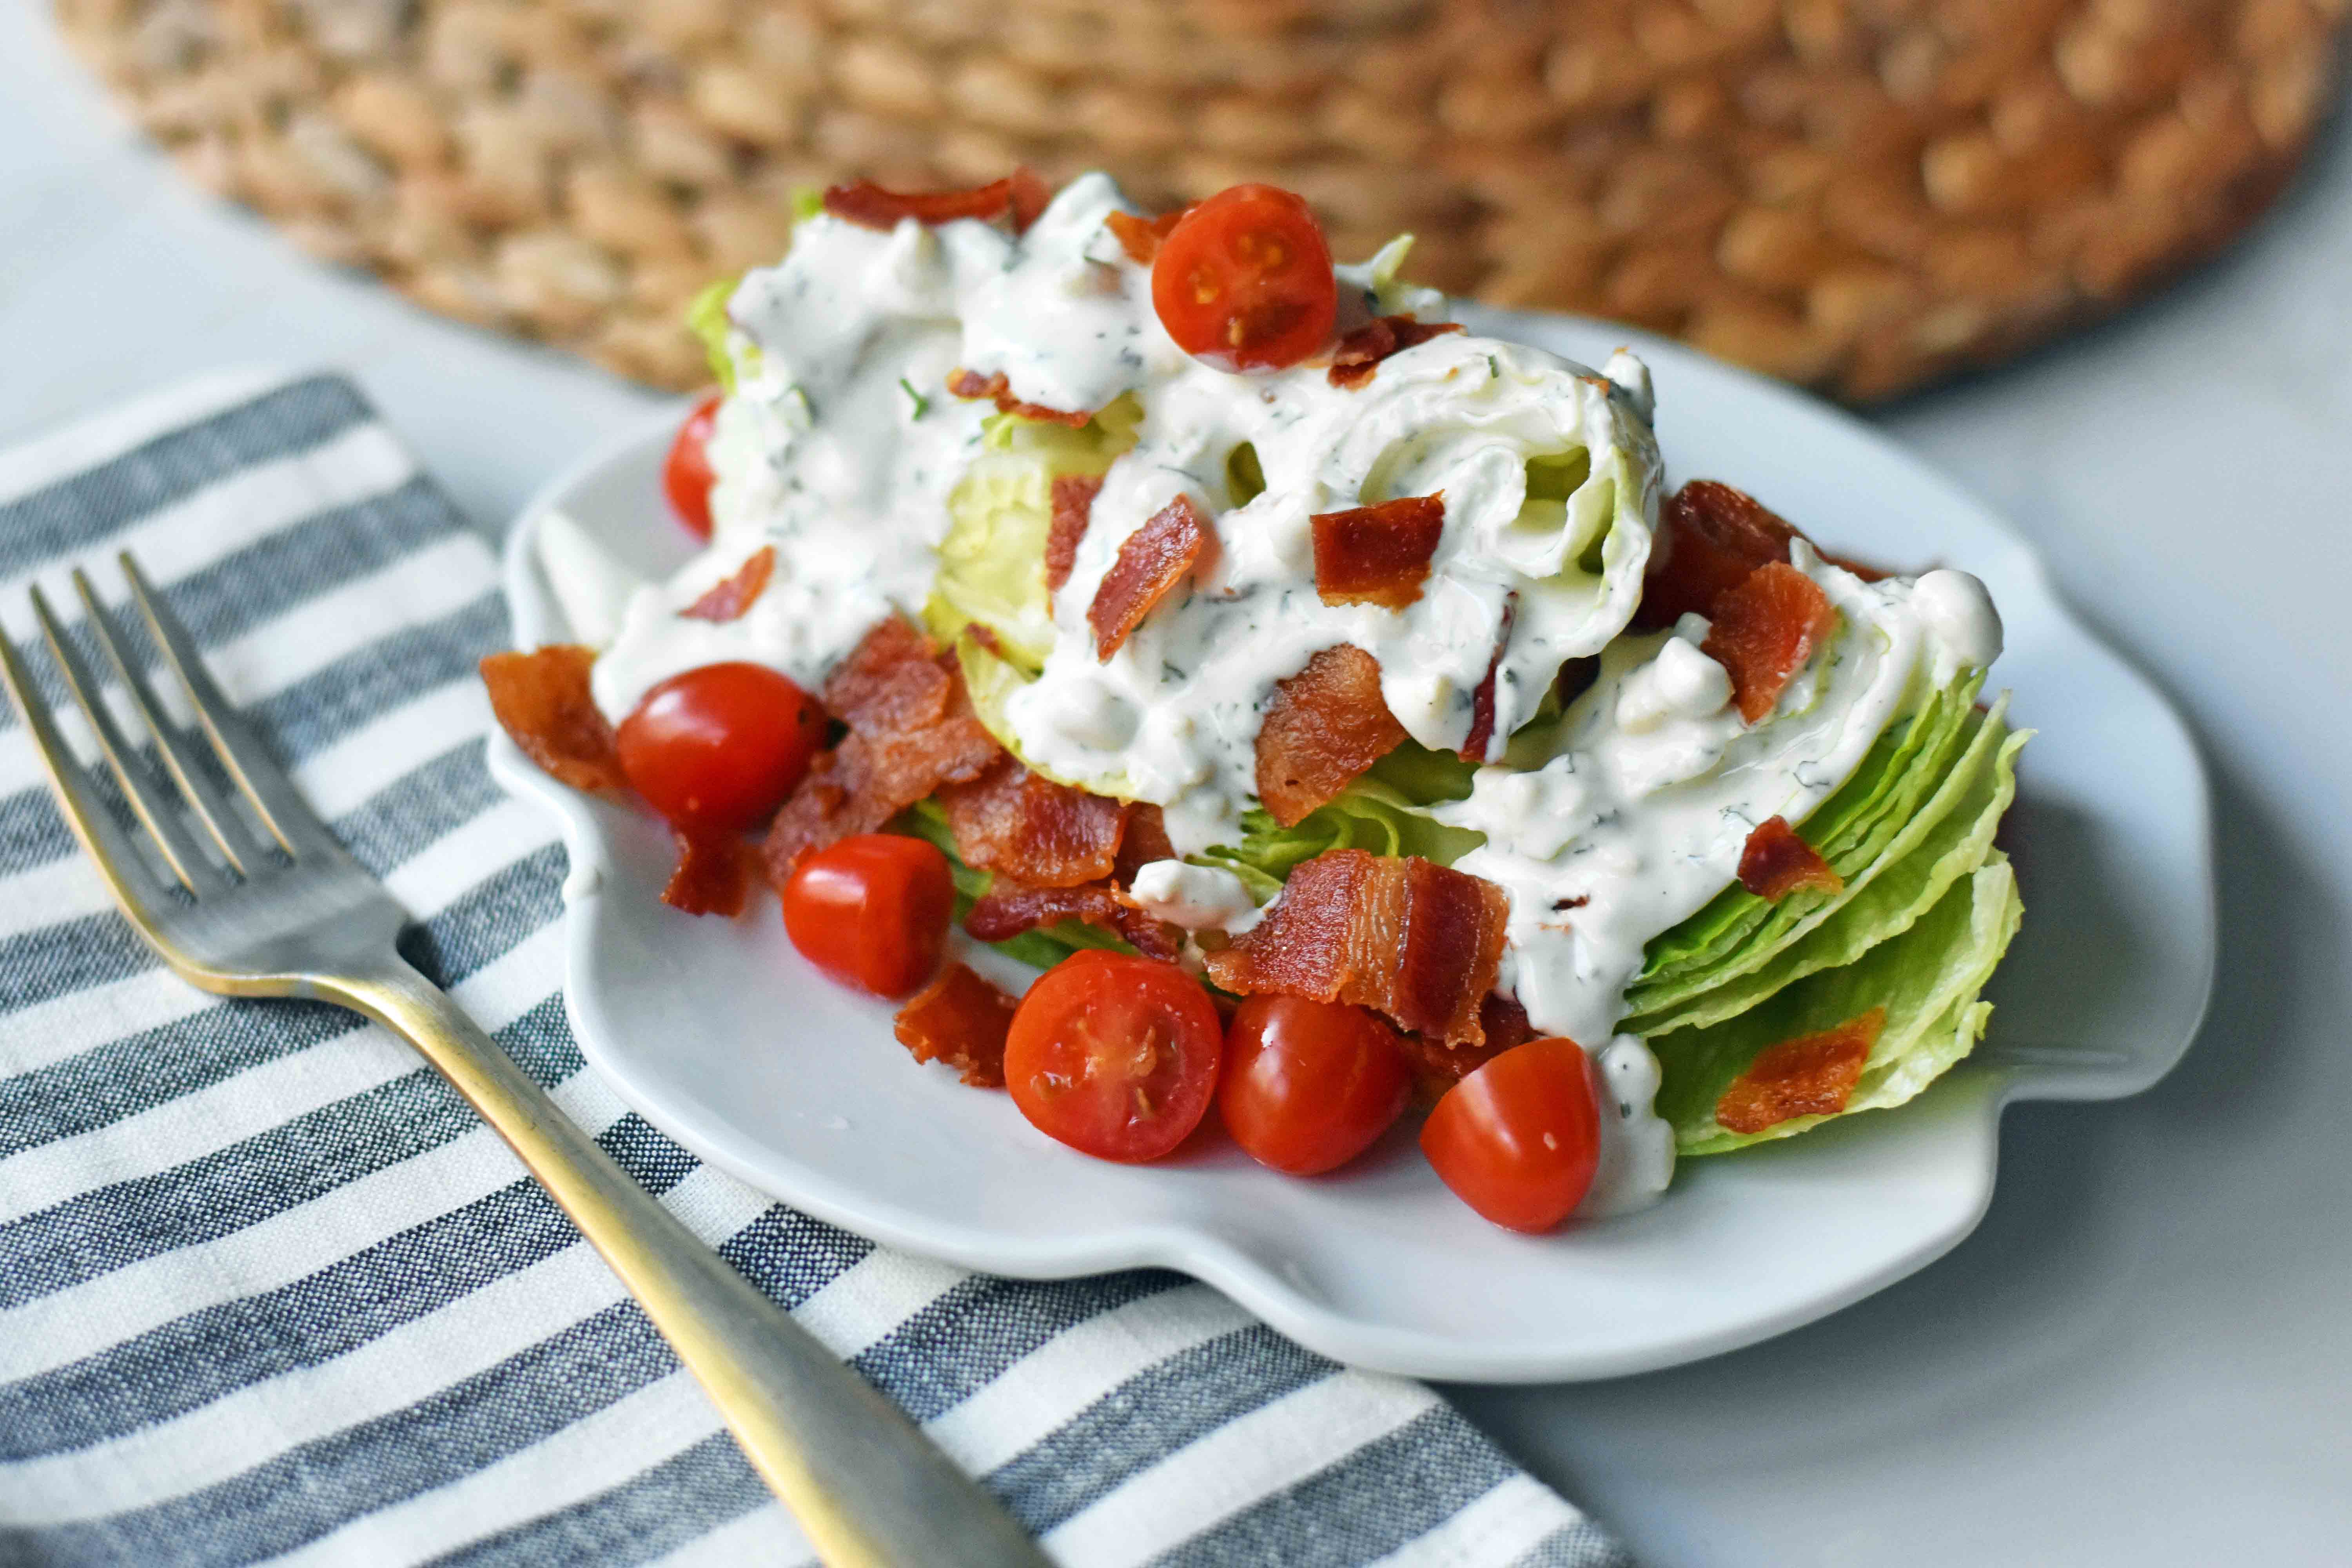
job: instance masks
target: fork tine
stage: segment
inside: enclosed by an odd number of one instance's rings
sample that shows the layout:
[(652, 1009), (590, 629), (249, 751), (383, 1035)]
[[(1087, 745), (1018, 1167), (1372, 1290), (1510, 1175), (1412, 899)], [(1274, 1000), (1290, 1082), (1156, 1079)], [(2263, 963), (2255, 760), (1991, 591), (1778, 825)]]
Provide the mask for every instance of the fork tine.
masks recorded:
[(5, 684), (40, 755), (67, 823), (121, 900), (135, 914), (152, 909), (165, 896), (165, 886), (94, 790), (91, 780), (58, 730), (47, 702), (39, 695), (11, 639), (0, 632), (0, 682)]
[(257, 867), (263, 847), (207, 778), (197, 769), (178, 728), (164, 713), (138, 663), (127, 655), (110, 614), (104, 608), (86, 572), (76, 566), (70, 574), (93, 634), (155, 741), (166, 768), (227, 860), (238, 871), (250, 877)]
[(98, 737), (100, 750), (123, 793), (184, 888), (199, 897), (224, 889), (228, 884), (226, 877), (203, 858), (196, 842), (173, 810), (166, 793), (158, 789), (106, 706), (103, 694), (56, 617), (44, 593), (36, 585), (31, 591), (32, 605), (52, 654), (62, 671), (69, 691)]
[(337, 847), (320, 820), (294, 789), (289, 777), (266, 752), (206, 669), (191, 637), (157, 595), (131, 552), (125, 550), (117, 557), (151, 635), (179, 681), (218, 758), (281, 847), (299, 859), (306, 853), (331, 852)]

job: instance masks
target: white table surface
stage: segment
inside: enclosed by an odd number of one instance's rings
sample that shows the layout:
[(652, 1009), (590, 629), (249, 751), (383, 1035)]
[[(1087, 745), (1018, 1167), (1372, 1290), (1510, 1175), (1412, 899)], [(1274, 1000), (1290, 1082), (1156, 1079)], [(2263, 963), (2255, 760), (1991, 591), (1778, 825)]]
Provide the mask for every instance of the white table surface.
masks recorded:
[[(1580, 1387), (1456, 1391), (1467, 1410), (1527, 1464), (1610, 1521), (1650, 1564), (2286, 1565), (2352, 1562), (2352, 116), (2340, 117), (2304, 179), (2246, 247), (2122, 320), (2004, 370), (1885, 411), (1882, 427), (1975, 489), (2042, 544), (2068, 597), (2185, 708), (2215, 769), (2221, 881), (2222, 969), (2211, 1019), (2182, 1068), (2133, 1101), (2017, 1108), (2004, 1128), (2000, 1184), (1984, 1227), (1949, 1257), (1865, 1303), (1764, 1346), (1681, 1370)], [(201, 370), (256, 361), (347, 368), (478, 523), (494, 531), (556, 467), (640, 420), (658, 401), (586, 367), (428, 318), (368, 281), (312, 265), (248, 216), (211, 203), (140, 144), (49, 34), (43, 5), (0, 5), (0, 444)]]

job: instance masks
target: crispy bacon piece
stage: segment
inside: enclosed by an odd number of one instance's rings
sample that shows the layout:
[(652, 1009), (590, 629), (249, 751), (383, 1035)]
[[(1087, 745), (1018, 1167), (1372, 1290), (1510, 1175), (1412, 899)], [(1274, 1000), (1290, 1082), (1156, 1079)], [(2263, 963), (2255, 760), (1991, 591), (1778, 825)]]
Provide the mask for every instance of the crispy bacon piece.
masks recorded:
[(1106, 225), (1131, 261), (1147, 268), (1153, 264), (1161, 245), (1190, 207), (1148, 218), (1115, 211), (1106, 216)]
[(1718, 600), (1702, 651), (1724, 666), (1731, 678), (1735, 702), (1746, 722), (1752, 724), (1771, 712), (1785, 687), (1834, 627), (1837, 613), (1821, 586), (1792, 565), (1774, 561), (1754, 570), (1744, 582)]
[(661, 896), (664, 902), (692, 915), (715, 914), (731, 918), (740, 913), (747, 900), (751, 876), (752, 846), (734, 833), (693, 834), (673, 829), (681, 858)]
[(1800, 889), (1810, 889), (1833, 893), (1843, 890), (1843, 881), (1834, 868), (1780, 816), (1775, 816), (1756, 826), (1747, 839), (1738, 866), (1738, 879), (1749, 893), (1776, 903)]
[[(1664, 505), (1634, 624), (1643, 630), (1666, 627), (1686, 612), (1713, 616), (1717, 604), (1760, 565), (1789, 561), (1790, 542), (1805, 535), (1747, 493), (1716, 480), (1689, 480)], [(1848, 558), (1824, 554), (1822, 558), (1872, 582), (1887, 574)]]
[(1016, 166), (1009, 179), (1011, 187), (1008, 196), (1008, 216), (1015, 236), (1024, 234), (1049, 205), (1054, 192), (1043, 178), (1026, 166)]
[(1517, 594), (1514, 590), (1506, 599), (1495, 653), (1484, 678), (1474, 692), (1472, 724), (1458, 755), (1471, 763), (1486, 763), (1495, 737), (1496, 721), (1496, 691), (1501, 661), (1507, 651), (1516, 618)]
[(1445, 333), (1464, 331), (1460, 323), (1445, 322), (1424, 323), (1407, 314), (1382, 316), (1344, 335), (1334, 353), (1327, 379), (1331, 385), (1350, 391), (1371, 381), (1379, 363), (1393, 354)]
[(1037, 928), (1076, 920), (1116, 933), (1147, 957), (1173, 962), (1181, 950), (1179, 929), (1153, 918), (1122, 898), (1107, 881), (1066, 888), (1035, 888), (1001, 878), (973, 903), (963, 922), (966, 932), (980, 942), (1002, 942)]
[(1388, 708), (1381, 692), (1380, 666), (1372, 655), (1344, 643), (1318, 652), (1302, 670), (1277, 684), (1255, 743), (1255, 784), (1265, 807), (1283, 826), (1291, 826), (1330, 799), (1408, 737)]
[(1374, 505), (1311, 516), (1317, 594), (1326, 605), (1374, 604), (1399, 611), (1418, 601), (1443, 534), (1444, 513), (1443, 491), (1430, 496), (1400, 498)]
[(780, 811), (765, 843), (770, 876), (780, 888), (801, 856), (852, 835), (877, 830), (897, 814), (947, 784), (974, 781), (995, 762), (1002, 750), (972, 713), (953, 663), (904, 620), (894, 616), (877, 625), (826, 681), (823, 699), (829, 712), (850, 728), (839, 745), (815, 758), (809, 773)]
[(1130, 885), (1137, 871), (1146, 863), (1175, 858), (1175, 850), (1165, 830), (1163, 816), (1160, 805), (1147, 802), (1131, 802), (1126, 808), (1126, 819), (1113, 873), (1114, 881), (1122, 889)]
[(950, 374), (945, 385), (950, 394), (961, 399), (992, 399), (1000, 413), (1082, 428), (1092, 417), (1091, 412), (1061, 410), (1016, 399), (1011, 395), (1008, 378), (1001, 371), (983, 377), (974, 372), (960, 368)]
[(767, 544), (748, 558), (734, 574), (709, 588), (681, 614), (684, 617), (727, 623), (739, 618), (761, 597), (772, 577), (776, 559), (774, 547)]
[(1087, 614), (1093, 631), (1098, 660), (1108, 661), (1163, 598), (1197, 564), (1208, 542), (1208, 528), (1188, 496), (1179, 494), (1122, 542), (1116, 560), (1100, 584)]
[(1051, 521), (1045, 551), (1045, 579), (1049, 593), (1057, 593), (1069, 578), (1076, 553), (1090, 523), (1092, 507), (1103, 483), (1101, 477), (1055, 476), (1051, 484)]
[(1832, 1114), (1843, 1110), (1885, 1021), (1885, 1008), (1880, 1005), (1828, 1031), (1777, 1043), (1761, 1052), (1719, 1097), (1715, 1119), (1726, 1131), (1738, 1134), (1752, 1134), (1800, 1116)]
[(991, 219), (1007, 216), (1016, 233), (1024, 231), (1046, 204), (1051, 195), (1040, 177), (1024, 167), (1009, 177), (961, 191), (897, 193), (863, 179), (827, 188), (823, 195), (823, 210), (858, 226), (886, 231), (909, 216), (925, 225), (939, 225), (964, 218)]
[(1481, 1007), (1494, 985), (1503, 948), (1509, 900), (1498, 886), (1417, 858), (1378, 857), (1360, 849), (1329, 850), (1296, 868), (1261, 921), (1206, 961), (1210, 980), (1236, 994), (1275, 993), (1344, 1001), (1376, 1008), (1402, 1026), (1451, 1047), (1485, 1043)]
[(614, 731), (592, 697), (589, 679), (595, 650), (577, 645), (551, 645), (529, 653), (509, 650), (485, 657), (478, 667), (495, 715), (505, 731), (532, 761), (560, 781), (582, 791), (625, 787)]
[(1499, 993), (1489, 993), (1481, 1002), (1480, 1017), (1486, 1048), (1496, 1054), (1538, 1037), (1528, 1014), (1516, 997)]
[(944, 784), (939, 793), (962, 859), (968, 866), (1000, 873), (1035, 887), (1066, 888), (1112, 876), (1129, 814), (1121, 802), (1066, 786), (1034, 773), (1007, 752), (972, 783)]
[(1004, 1088), (1003, 1057), (1008, 1032), (1016, 1005), (1015, 999), (961, 962), (950, 962), (935, 979), (900, 1009), (894, 1019), (895, 1035), (919, 1062), (939, 1061), (957, 1069), (963, 1084), (980, 1088)]

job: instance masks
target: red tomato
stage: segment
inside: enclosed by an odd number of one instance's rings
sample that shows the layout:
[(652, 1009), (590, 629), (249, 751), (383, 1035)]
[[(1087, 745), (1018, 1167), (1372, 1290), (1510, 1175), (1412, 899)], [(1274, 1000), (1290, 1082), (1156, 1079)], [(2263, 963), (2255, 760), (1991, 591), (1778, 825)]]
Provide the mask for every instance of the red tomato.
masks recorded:
[(1223, 1041), (1220, 1022), (1205, 988), (1171, 963), (1126, 955), (1081, 953), (1061, 963), (1034, 984), (1013, 1017), (1004, 1061), (1008, 1089), (1020, 1110), (1041, 1131), (1080, 1151), (1109, 1161), (1136, 1162), (1153, 1160), (1173, 1150), (1200, 1123), (1214, 1091)]
[(1242, 1000), (1227, 1030), (1218, 1105), (1224, 1126), (1259, 1163), (1291, 1174), (1307, 1175), (1331, 1170), (1360, 1153), (1399, 1117), (1410, 1095), (1410, 1074), (1394, 1030), (1362, 1007), (1286, 995), (1257, 995)]
[(1223, 370), (1284, 369), (1325, 348), (1333, 334), (1338, 295), (1330, 254), (1322, 231), (1304, 200), (1292, 194), (1263, 184), (1231, 187), (1187, 210), (1163, 240), (1152, 266), (1152, 302), (1162, 323), (1180, 348)]
[(803, 857), (787, 880), (782, 901), (786, 933), (801, 953), (835, 980), (887, 998), (909, 995), (930, 978), (943, 951), (955, 895), (945, 855), (925, 840), (888, 834), (856, 835)]
[(709, 495), (715, 477), (707, 451), (721, 395), (713, 394), (694, 407), (677, 432), (665, 461), (662, 484), (672, 507), (688, 530), (706, 541), (713, 531)]
[(1529, 1041), (1503, 1053), (1462, 1079), (1441, 1099), (1422, 1129), (1421, 1147), (1446, 1185), (1484, 1217), (1505, 1227), (1529, 1232), (1547, 1231), (1572, 1212), (1590, 1189), (1598, 1162), (1600, 1130), (1597, 1090), (1591, 1068), (1581, 1047), (1563, 1037)]
[(824, 714), (792, 679), (763, 666), (732, 661), (693, 668), (656, 685), (617, 729), (618, 761), (630, 784), (664, 817), (680, 828), (740, 832), (757, 826), (774, 812), (802, 779), (824, 736)]

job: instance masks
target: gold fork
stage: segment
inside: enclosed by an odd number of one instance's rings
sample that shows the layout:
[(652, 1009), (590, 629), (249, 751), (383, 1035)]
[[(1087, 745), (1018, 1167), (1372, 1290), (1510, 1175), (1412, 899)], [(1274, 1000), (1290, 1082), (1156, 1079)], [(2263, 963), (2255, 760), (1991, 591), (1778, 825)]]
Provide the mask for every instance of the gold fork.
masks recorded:
[(139, 612), (251, 820), (239, 814), (198, 763), (197, 741), (169, 719), (82, 570), (71, 574), (90, 629), (157, 748), (168, 783), (131, 745), (38, 586), (30, 598), (47, 645), (111, 772), (163, 864), (152, 864), (67, 745), (9, 638), (0, 634), (0, 672), (41, 754), (63, 813), (134, 928), (176, 973), (210, 993), (319, 999), (358, 1011), (406, 1038), (481, 1113), (605, 1258), (718, 1407), (751, 1460), (830, 1565), (1041, 1565), (1046, 1561), (1003, 1510), (922, 1436), (905, 1416), (675, 1219), (562, 1114), (545, 1091), (394, 947), (405, 913), (326, 829), (215, 686), (186, 633), (127, 552), (119, 559)]

